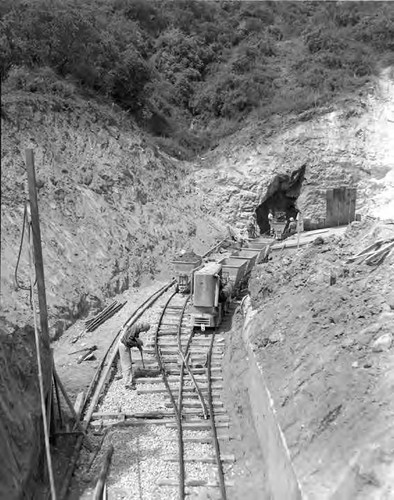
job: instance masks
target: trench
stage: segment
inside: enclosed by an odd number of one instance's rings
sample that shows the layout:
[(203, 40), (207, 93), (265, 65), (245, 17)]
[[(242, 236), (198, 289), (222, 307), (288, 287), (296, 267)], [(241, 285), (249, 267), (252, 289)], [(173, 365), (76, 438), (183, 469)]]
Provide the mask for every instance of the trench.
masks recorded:
[(272, 181), (267, 190), (266, 194), (256, 210), (256, 214), (257, 224), (261, 234), (269, 233), (270, 228), (268, 220), (268, 214), (270, 210), (278, 221), (287, 220), (291, 217), (296, 217), (299, 211), (297, 208), (297, 200), (301, 192), (303, 182), (305, 176), (306, 164), (303, 164), (300, 168), (294, 171), (290, 174), (277, 174)]

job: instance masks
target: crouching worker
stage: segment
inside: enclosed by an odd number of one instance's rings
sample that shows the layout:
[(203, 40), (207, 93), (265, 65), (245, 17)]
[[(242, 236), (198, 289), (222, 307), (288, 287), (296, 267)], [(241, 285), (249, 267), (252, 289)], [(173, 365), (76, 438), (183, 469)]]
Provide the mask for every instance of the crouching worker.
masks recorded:
[(131, 348), (136, 347), (142, 352), (143, 343), (139, 338), (140, 332), (144, 332), (150, 329), (150, 323), (137, 323), (128, 327), (124, 332), (119, 343), (119, 348), (118, 348), (122, 372), (124, 383), (126, 388), (134, 389), (136, 388), (132, 365)]

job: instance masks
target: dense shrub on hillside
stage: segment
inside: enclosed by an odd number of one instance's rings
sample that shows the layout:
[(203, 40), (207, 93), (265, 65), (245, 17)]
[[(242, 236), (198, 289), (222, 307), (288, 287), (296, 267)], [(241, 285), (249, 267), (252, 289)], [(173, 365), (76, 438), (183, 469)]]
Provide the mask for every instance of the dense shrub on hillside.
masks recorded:
[(0, 68), (2, 80), (31, 92), (36, 92), (55, 91), (57, 78), (60, 91), (68, 92), (77, 87), (90, 95), (112, 100), (129, 112), (152, 133), (162, 138), (163, 146), (187, 157), (207, 146), (254, 111), (266, 118), (272, 113), (299, 112), (316, 108), (344, 92), (352, 92), (363, 84), (369, 76), (378, 70), (379, 59), (394, 49), (394, 4), (373, 2), (217, 2), (173, 0), (65, 0), (49, 3), (45, 1), (3, 0), (0, 6)]
[(47, 66), (52, 68), (62, 77), (71, 76), (81, 85), (110, 96), (133, 112), (142, 106), (143, 96), (141, 92), (145, 85), (150, 79), (150, 69), (140, 52), (143, 41), (137, 26), (134, 22), (126, 22), (115, 19), (106, 27), (100, 18), (92, 11), (81, 11), (74, 6), (69, 5), (66, 9), (51, 9), (42, 2), (40, 6), (27, 4), (20, 9), (13, 9), (3, 17), (1, 26), (2, 72), (3, 79), (12, 67), (18, 66), (33, 67)]

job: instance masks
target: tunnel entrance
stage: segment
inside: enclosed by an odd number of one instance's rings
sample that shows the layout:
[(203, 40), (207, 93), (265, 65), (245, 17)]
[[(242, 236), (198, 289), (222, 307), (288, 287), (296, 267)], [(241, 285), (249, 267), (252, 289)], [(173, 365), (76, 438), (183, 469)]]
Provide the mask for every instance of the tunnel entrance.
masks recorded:
[(289, 175), (283, 174), (276, 175), (267, 190), (267, 193), (262, 202), (256, 209), (256, 214), (257, 222), (261, 234), (269, 233), (270, 229), (268, 218), (269, 209), (271, 210), (276, 220), (281, 221), (287, 220), (291, 217), (296, 217), (298, 212), (295, 204), (300, 193), (305, 174), (306, 164), (303, 164), (300, 168)]

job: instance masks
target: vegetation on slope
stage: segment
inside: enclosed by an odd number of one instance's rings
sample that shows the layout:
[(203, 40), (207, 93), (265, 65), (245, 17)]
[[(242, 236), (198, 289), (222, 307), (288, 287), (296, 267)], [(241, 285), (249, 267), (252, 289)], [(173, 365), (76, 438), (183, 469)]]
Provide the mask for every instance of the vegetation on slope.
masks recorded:
[[(218, 2), (167, 0), (92, 0), (86, 3), (79, 0), (45, 1), (6, 0), (1, 5), (0, 48), (1, 78), (12, 88), (22, 88), (31, 92), (68, 92), (71, 83), (76, 84), (80, 92), (92, 98), (114, 102), (133, 115), (141, 125), (155, 135), (159, 143), (172, 155), (188, 157), (215, 144), (217, 140), (238, 128), (243, 119), (252, 113), (265, 117), (278, 113), (301, 112), (329, 102), (336, 96), (359, 88), (378, 70), (378, 64), (394, 50), (394, 5), (388, 2)], [(46, 76), (54, 73), (60, 78), (58, 84)]]

